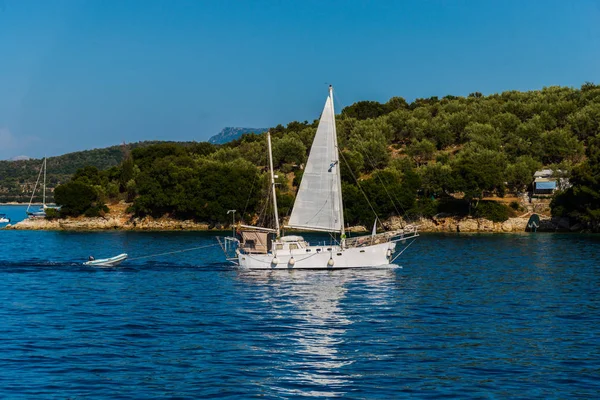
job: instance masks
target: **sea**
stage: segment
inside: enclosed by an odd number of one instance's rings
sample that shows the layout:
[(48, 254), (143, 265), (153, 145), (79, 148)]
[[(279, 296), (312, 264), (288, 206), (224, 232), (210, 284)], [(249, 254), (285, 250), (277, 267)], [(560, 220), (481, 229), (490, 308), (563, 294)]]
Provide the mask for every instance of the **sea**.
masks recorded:
[[(215, 238), (228, 232), (65, 232), (0, 230), (0, 399), (143, 399), (256, 398), (277, 399), (324, 398), (377, 399), (416, 398), (597, 398), (600, 390), (600, 235), (539, 233), (525, 234), (423, 234), (397, 261), (398, 267), (383, 270), (299, 271), (245, 272), (226, 262)], [(131, 258), (116, 268), (95, 268), (81, 265), (90, 255), (101, 258), (127, 252)], [(2, 206), (0, 212), (17, 219), (24, 217), (24, 207)], [(309, 241), (328, 240), (320, 235), (305, 235)], [(155, 257), (145, 256), (178, 251)]]

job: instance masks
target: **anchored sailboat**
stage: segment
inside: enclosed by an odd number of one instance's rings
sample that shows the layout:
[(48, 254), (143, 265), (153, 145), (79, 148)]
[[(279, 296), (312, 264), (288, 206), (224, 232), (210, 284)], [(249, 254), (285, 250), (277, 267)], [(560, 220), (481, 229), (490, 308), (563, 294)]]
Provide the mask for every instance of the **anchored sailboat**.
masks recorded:
[(304, 231), (327, 232), (334, 235), (339, 234), (339, 241), (334, 244), (311, 245), (298, 235), (282, 236), (278, 217), (270, 133), (267, 133), (275, 229), (261, 227), (241, 225), (241, 239), (233, 237), (226, 239), (222, 246), (226, 254), (235, 251), (228, 259), (241, 267), (251, 269), (320, 269), (369, 268), (389, 266), (394, 260), (393, 256), (398, 242), (416, 238), (419, 232), (413, 227), (401, 230), (348, 239), (346, 237), (344, 225), (339, 154), (336, 131), (333, 98), (333, 90), (330, 85), (329, 92), (304, 171), (301, 182), (287, 227)]
[[(38, 177), (31, 196), (30, 201), (26, 210), (27, 215), (31, 218), (42, 218), (46, 217), (46, 210), (49, 208), (57, 208), (55, 207), (48, 207), (46, 204), (46, 168), (47, 160), (48, 159), (44, 158), (39, 172)], [(36, 190), (42, 176), (42, 172), (43, 174), (42, 197), (42, 206), (36, 211), (30, 211), (32, 205)]]

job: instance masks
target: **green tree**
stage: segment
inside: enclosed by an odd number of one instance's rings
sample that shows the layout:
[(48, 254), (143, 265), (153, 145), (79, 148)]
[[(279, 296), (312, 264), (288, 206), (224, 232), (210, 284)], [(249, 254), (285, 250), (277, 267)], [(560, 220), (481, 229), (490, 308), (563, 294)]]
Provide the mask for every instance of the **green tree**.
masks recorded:
[(465, 134), (472, 144), (475, 144), (485, 149), (497, 151), (501, 151), (502, 139), (501, 135), (492, 125), (473, 122), (465, 127)]
[(424, 139), (420, 141), (415, 141), (407, 147), (406, 152), (415, 162), (418, 166), (432, 159), (436, 148), (435, 144), (427, 139)]
[(303, 142), (299, 139), (297, 135), (289, 134), (273, 142), (273, 158), (275, 166), (278, 168), (285, 164), (292, 164), (299, 165), (305, 162), (306, 158), (306, 147)]
[(517, 159), (515, 163), (509, 164), (508, 163), (505, 175), (509, 188), (516, 191), (524, 191), (533, 181), (535, 172), (541, 167), (541, 163), (529, 156), (522, 156)]
[(465, 198), (471, 205), (475, 200), (475, 207), (485, 193), (497, 191), (502, 192), (504, 188), (504, 175), (507, 163), (506, 157), (502, 152), (474, 147), (468, 147), (462, 151), (453, 163), (454, 178), (458, 190), (464, 192)]
[(572, 130), (581, 142), (582, 141), (587, 142), (588, 138), (592, 138), (596, 135), (600, 133), (600, 103), (593, 103), (588, 105), (587, 105), (573, 114), (568, 119)]
[(360, 121), (352, 131), (349, 146), (352, 150), (360, 152), (364, 160), (364, 171), (370, 171), (377, 168), (384, 168), (388, 163), (390, 156), (387, 148), (388, 136), (391, 136), (391, 126), (384, 121)]
[(61, 207), (60, 212), (61, 216), (78, 216), (84, 214), (91, 216), (95, 216), (106, 211), (106, 206), (100, 202), (97, 191), (90, 185), (80, 181), (72, 181), (56, 187), (54, 195), (56, 204)]
[(557, 163), (567, 159), (578, 161), (584, 153), (584, 147), (570, 131), (564, 128), (559, 128), (542, 134), (542, 145), (544, 152), (542, 159), (544, 164)]
[(596, 232), (600, 232), (600, 135), (597, 135), (594, 139), (590, 140), (590, 144), (587, 149), (587, 160), (574, 169), (570, 181), (572, 186), (565, 191), (556, 195), (551, 204), (552, 213), (556, 216), (567, 216)]
[(340, 153), (341, 173), (341, 177), (343, 181), (350, 183), (354, 183), (355, 179), (359, 179), (361, 173), (364, 167), (364, 159), (361, 153), (355, 151), (351, 151), (347, 150)]
[(373, 119), (386, 114), (393, 110), (384, 104), (374, 101), (361, 101), (356, 103), (355, 103), (350, 106), (346, 107), (342, 110), (342, 115), (346, 117), (353, 118), (360, 120)]
[(422, 184), (421, 188), (426, 196), (433, 196), (438, 197), (453, 190), (453, 185), (452, 168), (448, 165), (444, 165), (440, 163), (433, 163), (424, 166), (418, 169), (421, 179)]

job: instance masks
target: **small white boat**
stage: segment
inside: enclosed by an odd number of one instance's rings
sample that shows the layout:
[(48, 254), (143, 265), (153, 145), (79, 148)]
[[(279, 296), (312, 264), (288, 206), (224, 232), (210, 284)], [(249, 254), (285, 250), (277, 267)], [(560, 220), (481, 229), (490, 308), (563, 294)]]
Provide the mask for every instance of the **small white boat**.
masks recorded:
[(104, 259), (91, 259), (83, 263), (83, 265), (92, 266), (109, 267), (113, 267), (118, 265), (127, 259), (128, 255), (125, 253), (113, 257)]
[(10, 222), (10, 218), (6, 217), (6, 215), (4, 214), (0, 214), (0, 223), (8, 223)]

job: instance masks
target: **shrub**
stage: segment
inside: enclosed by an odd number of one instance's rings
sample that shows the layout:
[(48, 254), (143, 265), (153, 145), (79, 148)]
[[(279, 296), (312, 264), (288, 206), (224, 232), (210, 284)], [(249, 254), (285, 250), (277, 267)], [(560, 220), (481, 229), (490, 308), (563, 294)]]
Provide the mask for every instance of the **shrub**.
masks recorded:
[(110, 211), (106, 205), (94, 205), (86, 210), (84, 214), (87, 217), (102, 217), (107, 213)]
[(503, 222), (509, 219), (509, 208), (503, 204), (491, 201), (480, 201), (475, 211), (475, 216), (479, 218), (484, 218), (490, 220), (494, 222)]
[(86, 213), (91, 208), (97, 207), (102, 208), (104, 205), (99, 200), (97, 191), (91, 186), (79, 181), (72, 181), (63, 185), (59, 185), (54, 191), (55, 201), (57, 205), (61, 206), (60, 212), (61, 216), (77, 216)]
[(416, 205), (408, 212), (409, 216), (422, 217), (426, 217), (430, 218), (438, 213), (438, 201), (433, 198), (428, 197), (424, 197), (417, 200)]
[(47, 208), (45, 211), (47, 221), (48, 220), (54, 220), (60, 218), (60, 210), (55, 208)]

